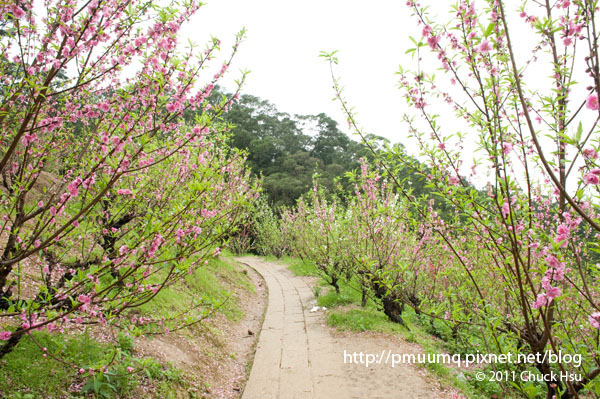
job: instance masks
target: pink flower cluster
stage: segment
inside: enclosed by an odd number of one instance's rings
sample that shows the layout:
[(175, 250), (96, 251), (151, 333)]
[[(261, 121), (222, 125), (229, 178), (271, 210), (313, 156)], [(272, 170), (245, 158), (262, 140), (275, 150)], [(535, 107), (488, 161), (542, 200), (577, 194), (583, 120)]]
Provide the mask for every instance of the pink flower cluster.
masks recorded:
[(583, 180), (586, 184), (596, 185), (600, 182), (599, 178), (600, 174), (600, 168), (594, 168), (588, 173), (584, 175)]
[(566, 247), (568, 243), (567, 241), (570, 235), (570, 232), (576, 229), (582, 221), (581, 217), (577, 217), (576, 219), (572, 219), (571, 215), (568, 213), (564, 213), (565, 222), (560, 224), (557, 228), (556, 236), (554, 239), (554, 243), (561, 243), (561, 247), (564, 248)]
[(600, 329), (600, 312), (595, 312), (588, 316), (588, 320), (590, 324), (593, 328)]
[(583, 151), (584, 156), (589, 159), (598, 159), (598, 155), (595, 149), (589, 148), (588, 148)]
[(564, 280), (565, 273), (566, 271), (564, 262), (560, 262), (554, 255), (548, 255), (545, 259), (548, 265), (548, 267), (542, 280), (542, 286), (545, 292), (538, 295), (532, 306), (534, 309), (538, 309), (551, 303), (553, 299), (561, 295), (562, 291), (560, 287), (551, 285), (552, 282), (560, 282)]
[(599, 102), (597, 94), (592, 94), (587, 98), (586, 103), (586, 108), (590, 109), (591, 110), (598, 110), (599, 108)]
[(156, 252), (165, 241), (164, 237), (160, 234), (156, 234), (154, 237), (153, 241), (152, 241), (150, 249), (148, 251), (148, 256), (151, 258), (155, 257)]

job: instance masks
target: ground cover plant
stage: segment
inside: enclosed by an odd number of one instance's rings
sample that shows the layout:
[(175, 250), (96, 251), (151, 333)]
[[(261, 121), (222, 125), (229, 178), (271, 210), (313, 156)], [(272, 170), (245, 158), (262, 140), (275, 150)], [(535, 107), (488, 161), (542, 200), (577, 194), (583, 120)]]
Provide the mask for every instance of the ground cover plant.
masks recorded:
[[(240, 304), (254, 288), (247, 275), (239, 272), (226, 257), (221, 257), (187, 275), (183, 283), (163, 288), (154, 300), (135, 309), (131, 315), (139, 319), (149, 319), (159, 314), (167, 319), (180, 320), (180, 324), (193, 323), (184, 329), (166, 334), (161, 332), (148, 334), (148, 324), (130, 324), (125, 328), (96, 329), (93, 325), (83, 326), (78, 330), (72, 329), (62, 334), (34, 331), (31, 336), (26, 335), (16, 347), (0, 361), (0, 373), (7, 377), (0, 380), (0, 395), (7, 399), (85, 397), (114, 398), (159, 397), (163, 398), (200, 397), (210, 388), (210, 377), (189, 369), (189, 365), (171, 363), (160, 359), (155, 352), (148, 353), (148, 348), (154, 347), (154, 341), (204, 343), (204, 350), (221, 351), (223, 338), (218, 330), (220, 324), (213, 322), (218, 311), (227, 321), (238, 321), (242, 315)], [(102, 365), (104, 369), (100, 372), (82, 374), (70, 368), (70, 362), (88, 369)], [(51, 352), (67, 362), (61, 363), (44, 353)], [(220, 352), (212, 356), (231, 356)], [(36, 342), (46, 348), (45, 352), (40, 349)], [(205, 343), (203, 339), (211, 341), (213, 345)]]

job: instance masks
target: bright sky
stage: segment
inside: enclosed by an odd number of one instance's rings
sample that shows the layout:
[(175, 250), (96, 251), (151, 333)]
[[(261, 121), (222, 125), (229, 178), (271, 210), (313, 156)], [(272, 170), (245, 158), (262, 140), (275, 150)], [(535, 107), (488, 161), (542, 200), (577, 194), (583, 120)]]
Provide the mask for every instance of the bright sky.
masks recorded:
[[(292, 114), (315, 114), (323, 112), (337, 120), (341, 129), (349, 134), (345, 116), (341, 111), (339, 103), (332, 100), (334, 95), (328, 62), (319, 57), (320, 52), (338, 50), (339, 64), (336, 71), (345, 88), (345, 97), (357, 114), (360, 125), (368, 133), (373, 133), (404, 144), (410, 154), (416, 155), (420, 152), (415, 142), (408, 137), (406, 125), (402, 121), (403, 114), (410, 111), (398, 87), (396, 73), (401, 63), (405, 69), (414, 69), (417, 65), (405, 51), (412, 46), (408, 35), (420, 38), (422, 28), (418, 26), (404, 0), (306, 0), (301, 2), (288, 0), (205, 0), (209, 3), (202, 8), (183, 32), (193, 41), (203, 46), (209, 42), (211, 34), (222, 40), (221, 60), (229, 56), (228, 52), (238, 31), (246, 26), (247, 34), (228, 76), (230, 82), (241, 75), (237, 72), (244, 69), (251, 70), (243, 91), (274, 103), (280, 111)], [(507, 0), (508, 17), (518, 59), (523, 62), (531, 57), (531, 44), (527, 39), (531, 29), (515, 13), (521, 0)], [(465, 131), (464, 122), (445, 112), (447, 118), (442, 122), (445, 134)], [(533, 67), (528, 69), (527, 82), (539, 87), (548, 86), (543, 78), (551, 73)], [(453, 2), (445, 0), (427, 2), (436, 5), (428, 10), (445, 20)], [(472, 162), (476, 145), (473, 139), (467, 141), (464, 151), (463, 173), (467, 174)], [(435, 72), (440, 65), (437, 60), (426, 56), (434, 64), (427, 67), (428, 72)], [(233, 84), (224, 84), (229, 89)], [(436, 107), (432, 104), (429, 111)]]
[(232, 44), (235, 33), (243, 27), (247, 27), (247, 35), (229, 75), (231, 80), (239, 75), (241, 69), (251, 70), (243, 93), (255, 95), (274, 103), (280, 111), (296, 114), (315, 114), (323, 112), (337, 120), (343, 130), (348, 132), (339, 104), (332, 101), (333, 92), (328, 63), (318, 55), (322, 51), (339, 50), (337, 71), (345, 87), (347, 100), (354, 106), (362, 126), (368, 132), (384, 136), (395, 142), (404, 140), (405, 136), (401, 118), (406, 106), (397, 85), (396, 72), (400, 63), (410, 62), (410, 57), (403, 54), (409, 46), (407, 38), (411, 30), (415, 32), (416, 23), (410, 16), (403, 0), (376, 0), (368, 2), (353, 0), (306, 0), (301, 2), (285, 0), (207, 0), (208, 4), (200, 9), (193, 22), (185, 31), (196, 43), (204, 45), (211, 34), (222, 40), (223, 59)]

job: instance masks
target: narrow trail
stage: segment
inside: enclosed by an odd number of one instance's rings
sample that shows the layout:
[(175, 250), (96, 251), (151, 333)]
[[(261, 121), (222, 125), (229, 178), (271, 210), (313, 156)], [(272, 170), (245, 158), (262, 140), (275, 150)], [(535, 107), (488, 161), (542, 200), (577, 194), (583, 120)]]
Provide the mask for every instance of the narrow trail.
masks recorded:
[(235, 259), (257, 270), (265, 279), (268, 289), (268, 303), (265, 318), (259, 338), (253, 365), (242, 399), (303, 399), (358, 398), (362, 399), (421, 398), (431, 398), (456, 397), (446, 392), (423, 371), (403, 364), (392, 367), (388, 364), (370, 365), (344, 363), (344, 353), (367, 353), (380, 354), (388, 349), (395, 353), (416, 353), (417, 349), (409, 344), (386, 337), (374, 335), (335, 335), (325, 326), (323, 312), (310, 312), (315, 300), (311, 289), (301, 277), (296, 277), (280, 263), (266, 261), (260, 258), (246, 257)]

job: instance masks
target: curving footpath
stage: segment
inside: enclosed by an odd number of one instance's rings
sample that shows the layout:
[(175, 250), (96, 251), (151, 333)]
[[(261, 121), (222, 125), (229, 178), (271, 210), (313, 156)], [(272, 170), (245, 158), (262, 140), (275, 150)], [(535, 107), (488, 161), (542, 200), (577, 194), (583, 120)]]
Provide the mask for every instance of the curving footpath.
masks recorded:
[(296, 277), (280, 263), (270, 262), (254, 257), (237, 258), (237, 261), (255, 269), (265, 279), (268, 289), (268, 302), (266, 314), (258, 342), (253, 366), (243, 394), (242, 399), (281, 399), (378, 398), (439, 398), (444, 396), (441, 390), (414, 368), (404, 365), (393, 367), (384, 365), (367, 367), (356, 364), (344, 364), (344, 350), (351, 352), (379, 353), (385, 349), (399, 350), (395, 342), (378, 337), (361, 337), (357, 338), (333, 337), (324, 325), (321, 312), (310, 312), (314, 298), (312, 291), (302, 278)]

